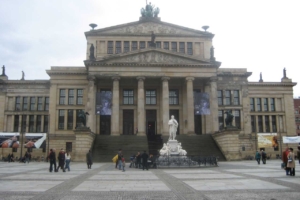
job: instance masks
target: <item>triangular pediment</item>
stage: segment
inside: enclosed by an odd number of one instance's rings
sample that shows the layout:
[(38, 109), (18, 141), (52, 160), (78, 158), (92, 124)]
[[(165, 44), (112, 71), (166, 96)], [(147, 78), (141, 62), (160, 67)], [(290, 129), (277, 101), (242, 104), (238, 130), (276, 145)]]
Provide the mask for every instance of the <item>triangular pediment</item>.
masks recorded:
[(147, 35), (151, 34), (152, 30), (156, 35), (177, 35), (198, 36), (211, 37), (215, 36), (211, 33), (203, 31), (193, 29), (161, 21), (159, 20), (141, 20), (143, 21), (139, 21), (120, 25), (110, 27), (101, 29), (93, 30), (86, 32), (86, 36), (103, 35), (107, 34), (112, 35), (116, 34), (117, 35), (121, 34), (124, 35)]
[(173, 53), (173, 52), (161, 49), (155, 49), (149, 48), (147, 49), (140, 50), (136, 52), (134, 52), (126, 53), (104, 57), (103, 60), (97, 62), (99, 62), (109, 64), (116, 64), (120, 63), (125, 64), (154, 64), (183, 65), (213, 65), (210, 62), (198, 59), (191, 56), (186, 55), (178, 53)]

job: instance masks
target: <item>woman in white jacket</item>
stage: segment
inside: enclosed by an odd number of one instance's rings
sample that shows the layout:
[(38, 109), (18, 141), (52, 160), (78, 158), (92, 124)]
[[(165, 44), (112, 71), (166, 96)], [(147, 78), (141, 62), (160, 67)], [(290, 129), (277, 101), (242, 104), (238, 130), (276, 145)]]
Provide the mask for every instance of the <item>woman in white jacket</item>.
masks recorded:
[(65, 169), (69, 169), (67, 170), (70, 171), (70, 162), (71, 156), (69, 152), (67, 151), (65, 155)]

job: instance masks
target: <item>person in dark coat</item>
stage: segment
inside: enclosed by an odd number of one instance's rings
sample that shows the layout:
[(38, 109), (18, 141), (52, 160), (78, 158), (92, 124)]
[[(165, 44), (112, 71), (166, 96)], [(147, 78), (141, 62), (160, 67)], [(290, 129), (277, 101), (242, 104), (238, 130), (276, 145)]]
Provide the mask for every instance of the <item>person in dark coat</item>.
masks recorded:
[(50, 152), (48, 156), (48, 159), (50, 162), (49, 172), (52, 172), (53, 170), (53, 164), (54, 166), (54, 171), (56, 171), (56, 160), (55, 149), (50, 149)]
[(144, 151), (141, 157), (142, 161), (143, 171), (146, 167), (146, 170), (148, 170), (148, 153), (147, 155), (146, 151)]
[(284, 164), (284, 167), (286, 171), (286, 175), (289, 175), (290, 170), (289, 169), (287, 166), (288, 160), (289, 149), (287, 146), (286, 150), (282, 153), (282, 160)]
[(141, 168), (141, 155), (139, 151), (136, 156), (136, 165), (135, 163), (136, 168)]
[(92, 154), (90, 149), (89, 151), (86, 155), (86, 160), (88, 169), (91, 169), (92, 163), (93, 165), (92, 158)]
[(260, 151), (262, 152), (261, 155), (262, 160), (263, 164), (266, 164), (266, 160), (267, 156), (265, 152), (263, 151), (265, 150)]
[(60, 167), (63, 171), (64, 173), (65, 171), (64, 167), (65, 163), (65, 153), (63, 149), (61, 149), (61, 151), (59, 153), (58, 158), (59, 164), (56, 170), (58, 173), (58, 171)]

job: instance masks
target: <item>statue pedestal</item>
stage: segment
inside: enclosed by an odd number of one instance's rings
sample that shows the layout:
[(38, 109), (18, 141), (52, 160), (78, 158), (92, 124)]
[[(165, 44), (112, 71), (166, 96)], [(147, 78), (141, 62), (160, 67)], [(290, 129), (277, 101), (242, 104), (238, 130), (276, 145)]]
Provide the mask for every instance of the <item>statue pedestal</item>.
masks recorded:
[(95, 138), (95, 134), (91, 132), (90, 128), (86, 127), (78, 127), (74, 132), (76, 138), (76, 142), (75, 143), (76, 149), (75, 154), (73, 158), (74, 161), (86, 161), (86, 155), (89, 150), (91, 150)]
[(188, 153), (186, 151), (182, 149), (181, 144), (182, 143), (180, 143), (176, 140), (169, 140), (166, 145), (165, 143), (164, 146), (160, 151), (160, 156), (170, 156), (168, 155), (173, 156), (184, 156)]
[(179, 155), (178, 146), (178, 141), (176, 140), (169, 140), (167, 144), (167, 147), (168, 145), (170, 151), (170, 155)]

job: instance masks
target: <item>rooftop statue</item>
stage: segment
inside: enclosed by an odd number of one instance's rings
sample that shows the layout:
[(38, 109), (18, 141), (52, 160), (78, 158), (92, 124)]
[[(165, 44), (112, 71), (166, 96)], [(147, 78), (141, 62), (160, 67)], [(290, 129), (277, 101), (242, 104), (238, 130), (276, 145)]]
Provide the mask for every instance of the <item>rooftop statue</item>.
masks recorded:
[(2, 71), (2, 75), (0, 76), (6, 76), (5, 71), (5, 66), (3, 64)]
[(23, 70), (22, 72), (22, 76), (21, 80), (25, 80), (25, 74)]
[(225, 118), (226, 127), (233, 127), (232, 123), (233, 121), (234, 116), (232, 114), (230, 111), (225, 112), (227, 115), (226, 120)]
[(151, 4), (151, 1), (148, 5), (147, 1), (148, 0), (146, 0), (146, 4), (145, 8), (141, 8), (141, 13), (142, 17), (147, 17), (149, 18), (158, 17), (158, 15), (160, 11), (160, 9)]

